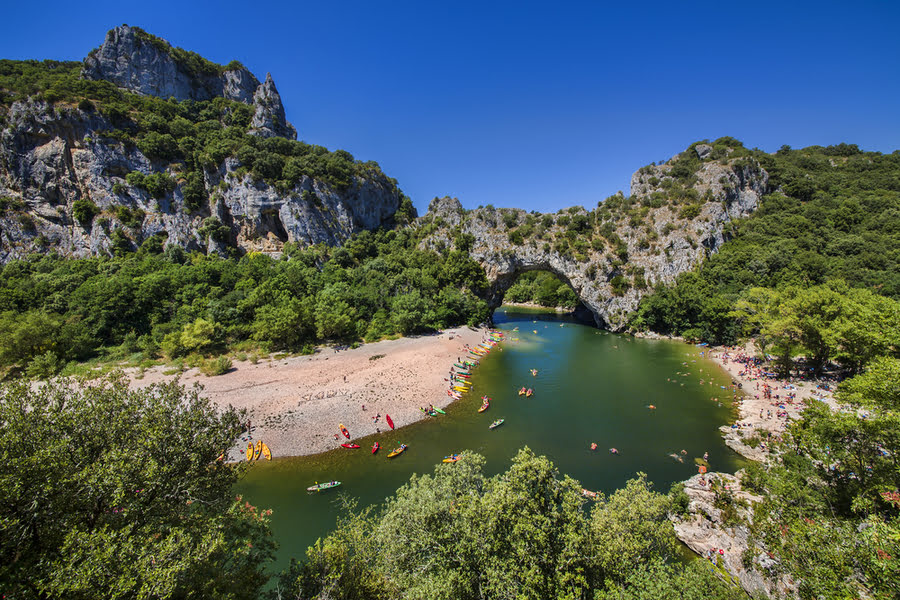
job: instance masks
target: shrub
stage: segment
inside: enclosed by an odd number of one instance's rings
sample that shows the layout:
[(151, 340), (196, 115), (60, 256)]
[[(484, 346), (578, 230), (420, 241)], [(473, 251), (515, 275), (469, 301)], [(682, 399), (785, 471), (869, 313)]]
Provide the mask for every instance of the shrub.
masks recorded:
[(205, 375), (209, 377), (223, 374), (229, 371), (232, 367), (232, 360), (228, 357), (223, 355), (214, 358), (203, 360), (199, 366), (199, 370)]
[(90, 226), (95, 216), (101, 211), (90, 199), (79, 199), (74, 202), (73, 205), (72, 213), (74, 217), (82, 226), (86, 227)]
[(688, 220), (696, 218), (700, 214), (701, 210), (700, 205), (696, 204), (690, 204), (683, 207), (679, 212), (679, 218)]

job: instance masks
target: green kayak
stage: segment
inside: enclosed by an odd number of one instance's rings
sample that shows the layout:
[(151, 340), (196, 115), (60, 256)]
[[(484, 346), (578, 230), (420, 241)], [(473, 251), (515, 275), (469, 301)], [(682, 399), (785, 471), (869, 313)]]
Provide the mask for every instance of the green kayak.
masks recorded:
[(307, 488), (307, 491), (312, 492), (317, 492), (336, 487), (342, 484), (340, 481), (331, 481), (331, 482), (319, 484), (314, 485)]

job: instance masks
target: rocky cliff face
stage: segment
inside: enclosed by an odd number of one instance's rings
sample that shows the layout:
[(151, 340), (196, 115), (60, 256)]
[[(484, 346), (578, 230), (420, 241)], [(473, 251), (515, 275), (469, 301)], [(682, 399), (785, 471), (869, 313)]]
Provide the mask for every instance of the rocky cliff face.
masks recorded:
[[(206, 101), (218, 97), (254, 105), (255, 109), (253, 131), (265, 137), (278, 136), (296, 139), (296, 130), (286, 121), (283, 105), (270, 74), (262, 85), (249, 70), (239, 65), (233, 68), (221, 67), (183, 50), (172, 48), (168, 43), (137, 28), (123, 25), (109, 31), (103, 44), (84, 59), (82, 76), (87, 79), (109, 81), (120, 87), (139, 94), (182, 100)], [(192, 58), (194, 63), (188, 63), (184, 57)]]
[[(700, 556), (716, 563), (716, 570), (730, 577), (750, 594), (762, 594), (768, 597), (796, 597), (796, 585), (789, 577), (777, 574), (777, 561), (769, 556), (764, 550), (751, 543), (750, 527), (753, 520), (753, 505), (762, 498), (741, 489), (740, 471), (737, 476), (721, 473), (698, 474), (684, 482), (684, 490), (689, 502), (686, 515), (671, 516), (677, 537)], [(721, 506), (732, 505), (737, 518), (728, 521)]]
[[(628, 315), (636, 309), (641, 298), (659, 282), (672, 283), (677, 275), (689, 270), (722, 245), (729, 235), (731, 220), (748, 215), (757, 208), (761, 196), (768, 190), (768, 175), (753, 159), (704, 161), (685, 186), (670, 173), (677, 156), (664, 165), (646, 167), (633, 175), (631, 198), (614, 197), (603, 203), (617, 208), (589, 212), (579, 206), (557, 215), (528, 214), (523, 210), (483, 208), (465, 212), (457, 200), (446, 198), (433, 201), (421, 223), (438, 225), (425, 244), (436, 249), (451, 246), (459, 232), (474, 238), (470, 253), (484, 267), (491, 285), (490, 306), (499, 307), (507, 290), (523, 271), (547, 269), (572, 288), (580, 300), (593, 314), (598, 326), (616, 331), (624, 330)], [(683, 200), (676, 199), (672, 190), (677, 188)], [(520, 237), (515, 232), (529, 232)]]
[[(153, 236), (186, 249), (223, 253), (230, 245), (244, 251), (280, 251), (285, 242), (338, 244), (355, 232), (390, 224), (401, 200), (396, 184), (376, 168), (358, 168), (335, 185), (308, 175), (293, 179), (288, 187), (267, 184), (233, 156), (217, 164), (187, 165), (177, 159), (160, 159), (143, 153), (133, 141), (123, 141), (111, 134), (120, 126), (89, 103), (49, 102), (32, 98), (12, 105), (2, 116), (3, 125), (0, 135), (0, 264), (33, 253), (56, 251), (65, 256), (82, 257), (136, 248)], [(254, 107), (247, 132), (262, 137), (297, 137), (294, 128), (287, 122), (281, 100), (270, 74), (262, 84), (244, 67), (203, 74), (188, 69), (165, 42), (126, 25), (110, 31), (103, 45), (84, 60), (83, 77), (104, 78), (134, 93), (201, 101), (218, 95)], [(185, 196), (191, 183), (187, 174), (201, 176), (205, 199), (200, 206), (189, 206)], [(135, 173), (165, 183), (156, 189), (136, 183)]]

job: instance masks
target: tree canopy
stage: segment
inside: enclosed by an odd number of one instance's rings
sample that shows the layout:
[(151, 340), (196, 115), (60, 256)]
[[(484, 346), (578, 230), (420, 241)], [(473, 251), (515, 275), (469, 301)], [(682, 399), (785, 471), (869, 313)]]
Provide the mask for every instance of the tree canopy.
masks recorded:
[(256, 598), (268, 577), (263, 570), (274, 549), (265, 513), (234, 496), (232, 487), (242, 471), (241, 465), (227, 465), (218, 457), (230, 447), (240, 432), (241, 417), (233, 408), (220, 413), (194, 389), (188, 390), (174, 383), (131, 391), (124, 377), (111, 377), (88, 384), (64, 381), (33, 386), (23, 380), (0, 385), (0, 511), (0, 588), (10, 598)]

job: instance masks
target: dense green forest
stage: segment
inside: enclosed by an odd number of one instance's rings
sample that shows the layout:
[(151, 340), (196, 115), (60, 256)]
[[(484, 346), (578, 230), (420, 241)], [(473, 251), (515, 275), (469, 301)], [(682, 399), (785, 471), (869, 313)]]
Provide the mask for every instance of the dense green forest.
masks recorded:
[(288, 244), (280, 261), (255, 253), (236, 259), (185, 253), (178, 247), (147, 243), (137, 252), (114, 257), (69, 260), (51, 254), (8, 263), (0, 274), (0, 365), (40, 377), (57, 374), (67, 363), (91, 358), (149, 360), (160, 356), (197, 365), (207, 356), (229, 351), (311, 351), (313, 345), (325, 341), (349, 343), (428, 331), (465, 323), (476, 324), (489, 318), (487, 304), (476, 296), (488, 286), (483, 269), (464, 252), (438, 253), (417, 249), (419, 237), (413, 229), (361, 233), (340, 248), (316, 246), (301, 249)]
[[(681, 335), (693, 339), (719, 343), (734, 343), (738, 337), (760, 333), (765, 323), (734, 317), (742, 302), (756, 303), (763, 288), (788, 297), (814, 286), (844, 282), (851, 288), (868, 289), (873, 293), (900, 300), (900, 151), (887, 155), (875, 152), (864, 152), (851, 144), (793, 150), (786, 146), (772, 155), (744, 148), (732, 139), (727, 145), (738, 154), (755, 157), (770, 175), (771, 193), (763, 197), (759, 209), (749, 217), (736, 222), (730, 240), (695, 271), (680, 275), (673, 286), (661, 286), (643, 299), (631, 322), (633, 328)], [(697, 168), (701, 161), (688, 149), (676, 166), (689, 173)]]
[(517, 303), (533, 303), (548, 307), (557, 307), (574, 308), (579, 300), (572, 289), (555, 275), (546, 271), (531, 271), (521, 274), (505, 294), (504, 300)]

